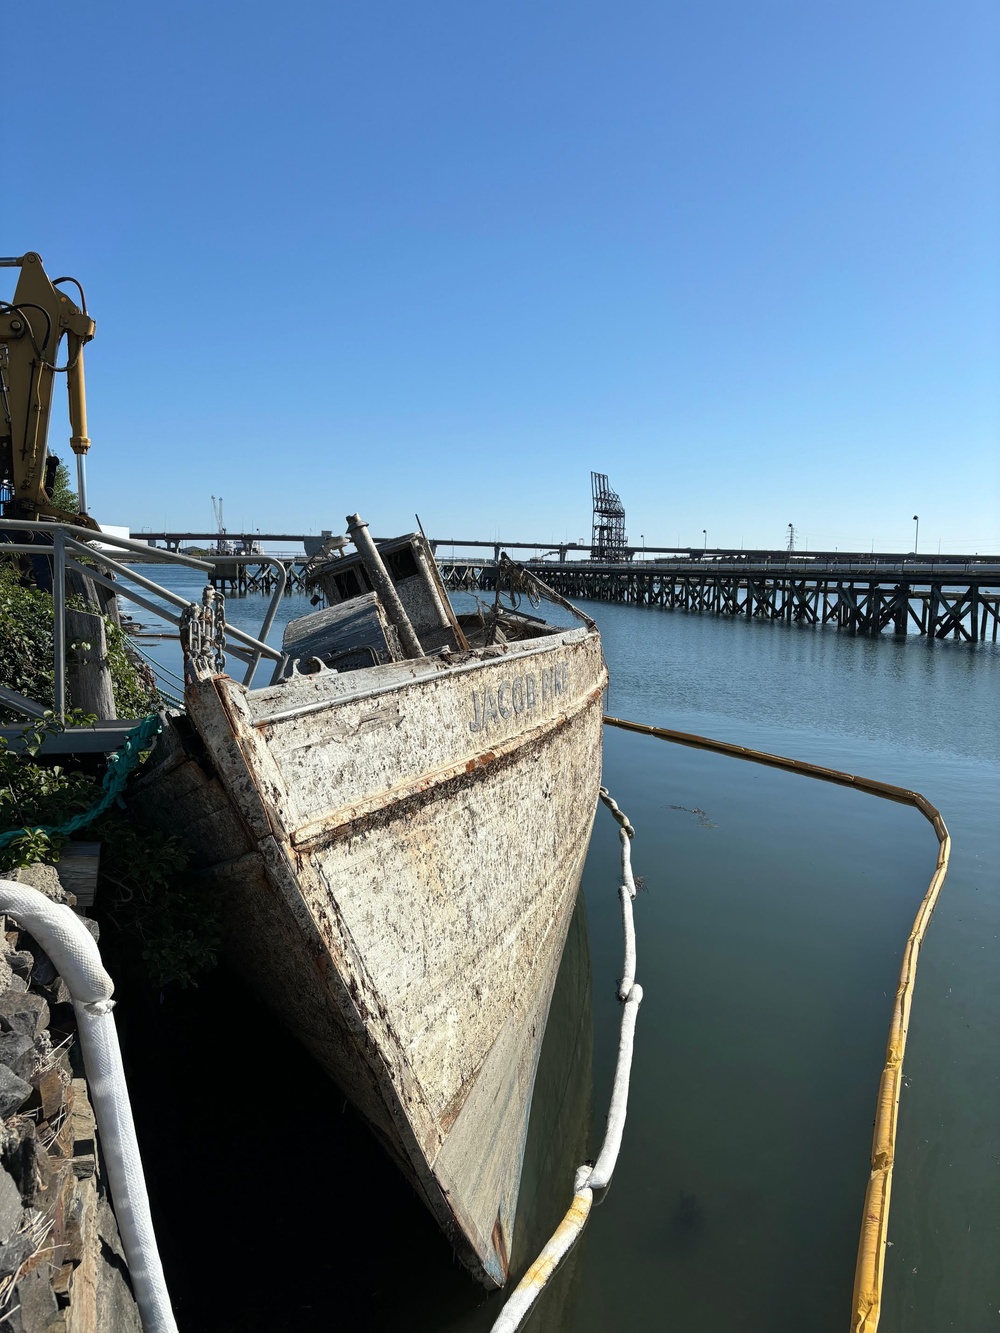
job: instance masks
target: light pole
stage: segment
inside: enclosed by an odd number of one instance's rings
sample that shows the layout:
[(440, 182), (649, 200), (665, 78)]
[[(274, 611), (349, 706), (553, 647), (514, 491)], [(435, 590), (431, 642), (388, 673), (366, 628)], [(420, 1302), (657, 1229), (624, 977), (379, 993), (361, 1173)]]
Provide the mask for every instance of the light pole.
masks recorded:
[(703, 555), (707, 550), (707, 530), (703, 528)]
[(913, 519), (915, 526), (914, 555), (917, 555), (919, 530), (919, 516), (914, 514)]
[(644, 544), (644, 535), (640, 533), (640, 539), (642, 547), (643, 560), (644, 558), (645, 549)]

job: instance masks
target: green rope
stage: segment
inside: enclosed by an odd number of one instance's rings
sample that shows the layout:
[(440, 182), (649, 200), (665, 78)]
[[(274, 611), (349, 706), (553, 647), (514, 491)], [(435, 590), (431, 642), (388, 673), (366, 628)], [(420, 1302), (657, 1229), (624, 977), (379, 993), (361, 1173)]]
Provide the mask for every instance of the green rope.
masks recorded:
[(28, 834), (41, 832), (47, 835), (69, 835), (90, 823), (106, 811), (121, 794), (133, 769), (139, 764), (141, 753), (150, 748), (150, 744), (163, 730), (163, 720), (158, 714), (152, 714), (143, 719), (138, 725), (127, 733), (121, 746), (108, 756), (106, 769), (102, 781), (102, 794), (91, 808), (74, 816), (57, 827), (41, 826), (33, 829), (21, 828), (0, 833), (0, 848), (6, 847), (16, 839)]

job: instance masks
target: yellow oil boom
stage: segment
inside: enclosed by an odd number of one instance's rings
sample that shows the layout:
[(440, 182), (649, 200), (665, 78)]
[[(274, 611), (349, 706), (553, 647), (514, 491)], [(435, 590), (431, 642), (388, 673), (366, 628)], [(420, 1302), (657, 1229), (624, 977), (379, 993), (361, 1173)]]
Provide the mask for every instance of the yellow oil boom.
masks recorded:
[[(95, 324), (87, 312), (83, 288), (75, 278), (48, 279), (39, 254), (30, 251), (16, 258), (0, 258), (0, 266), (20, 269), (12, 302), (0, 301), (0, 508), (4, 517), (30, 520), (45, 516), (97, 528), (97, 524), (87, 516), (85, 457), (91, 443), (87, 432), (83, 348), (94, 336)], [(77, 458), (77, 479), (80, 513), (75, 515), (53, 504), (52, 497), (59, 458), (47, 452), (47, 434), (55, 379), (58, 374), (66, 375), (71, 432), (70, 445)], [(60, 288), (68, 282), (76, 287), (82, 305), (78, 307)], [(66, 342), (65, 363), (57, 364), (64, 337)]]

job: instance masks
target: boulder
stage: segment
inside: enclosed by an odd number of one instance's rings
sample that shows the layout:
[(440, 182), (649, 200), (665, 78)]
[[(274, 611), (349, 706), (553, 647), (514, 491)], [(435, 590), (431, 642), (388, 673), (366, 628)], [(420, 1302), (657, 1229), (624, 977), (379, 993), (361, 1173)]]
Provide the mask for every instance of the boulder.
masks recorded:
[(0, 1119), (4, 1119), (16, 1113), (32, 1094), (32, 1086), (5, 1066), (0, 1063)]

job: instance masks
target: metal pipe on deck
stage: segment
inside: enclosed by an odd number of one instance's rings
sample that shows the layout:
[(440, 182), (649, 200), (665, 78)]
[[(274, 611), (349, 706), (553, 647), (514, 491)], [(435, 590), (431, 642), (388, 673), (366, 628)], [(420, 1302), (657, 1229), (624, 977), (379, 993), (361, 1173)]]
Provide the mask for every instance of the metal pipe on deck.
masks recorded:
[(369, 577), (399, 635), (402, 646), (408, 657), (424, 657), (424, 651), (403, 606), (396, 589), (390, 578), (376, 546), (369, 533), (368, 526), (357, 513), (346, 517), (348, 532), (362, 560)]

